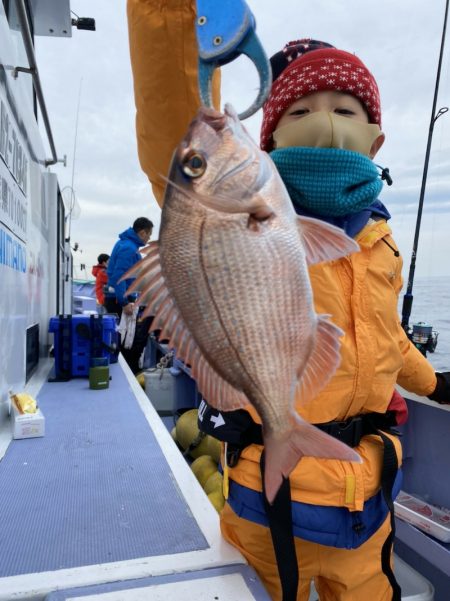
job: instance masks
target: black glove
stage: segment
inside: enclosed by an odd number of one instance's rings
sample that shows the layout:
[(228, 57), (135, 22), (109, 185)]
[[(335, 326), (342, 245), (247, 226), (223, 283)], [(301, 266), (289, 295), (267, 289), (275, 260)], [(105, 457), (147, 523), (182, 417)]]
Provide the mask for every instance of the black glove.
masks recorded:
[(441, 372), (443, 373), (436, 372), (437, 382), (436, 387), (433, 393), (428, 396), (428, 398), (437, 402), (441, 404), (450, 404), (450, 372)]

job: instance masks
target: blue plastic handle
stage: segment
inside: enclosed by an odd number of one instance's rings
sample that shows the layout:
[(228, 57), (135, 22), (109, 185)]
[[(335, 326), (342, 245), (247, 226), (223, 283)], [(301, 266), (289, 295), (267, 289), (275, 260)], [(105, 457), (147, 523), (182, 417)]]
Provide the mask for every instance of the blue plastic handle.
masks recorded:
[(225, 63), (221, 62), (227, 59), (230, 54), (234, 53), (250, 29), (255, 29), (255, 20), (246, 3), (242, 0), (197, 0), (197, 35), (200, 58), (205, 61), (220, 61), (220, 65)]
[(247, 55), (256, 66), (260, 79), (260, 87), (258, 95), (254, 103), (245, 111), (239, 115), (239, 119), (244, 119), (255, 113), (264, 103), (269, 93), (272, 80), (270, 63), (264, 50), (255, 32), (256, 25), (254, 17), (244, 0), (197, 0), (197, 18), (196, 27), (199, 55), (199, 84), (201, 100), (206, 106), (212, 106), (212, 93), (211, 86), (214, 70), (223, 65), (233, 60), (241, 54)]

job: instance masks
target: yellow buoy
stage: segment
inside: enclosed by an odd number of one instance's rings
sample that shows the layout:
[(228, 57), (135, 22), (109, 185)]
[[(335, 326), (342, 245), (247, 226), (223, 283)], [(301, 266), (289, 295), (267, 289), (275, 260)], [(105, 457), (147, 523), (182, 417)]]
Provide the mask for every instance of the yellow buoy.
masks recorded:
[(208, 454), (212, 456), (216, 463), (219, 463), (221, 455), (221, 453), (222, 443), (217, 439), (213, 437), (208, 435), (207, 438), (207, 442)]
[(143, 389), (145, 389), (145, 379), (144, 372), (141, 372), (136, 375), (136, 379)]
[(218, 512), (219, 512), (223, 509), (225, 502), (225, 501), (224, 497), (221, 491), (212, 491), (208, 496), (208, 498), (217, 511)]
[[(177, 440), (184, 451), (195, 441), (197, 441), (200, 433), (197, 423), (198, 415), (198, 409), (191, 409), (182, 414), (179, 418), (176, 425), (176, 430)], [(201, 439), (198, 445), (190, 451), (191, 457), (195, 459), (203, 455), (209, 454), (208, 443), (208, 437), (206, 436)]]
[(204, 491), (208, 496), (211, 492), (218, 491), (222, 492), (223, 482), (223, 478), (222, 474), (218, 471), (216, 471), (208, 478), (204, 486)]
[(199, 457), (191, 464), (191, 468), (194, 474), (202, 487), (205, 485), (208, 479), (211, 475), (217, 471), (217, 465), (210, 455), (204, 455)]

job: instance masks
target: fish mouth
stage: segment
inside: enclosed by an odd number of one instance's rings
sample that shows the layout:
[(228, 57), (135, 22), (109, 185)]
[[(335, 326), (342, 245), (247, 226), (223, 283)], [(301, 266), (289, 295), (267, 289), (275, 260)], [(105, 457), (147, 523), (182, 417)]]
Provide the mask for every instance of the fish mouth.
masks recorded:
[(237, 113), (230, 103), (226, 103), (224, 107), (224, 111), (222, 112), (210, 107), (202, 106), (199, 109), (195, 118), (191, 123), (188, 132), (193, 131), (198, 124), (203, 123), (213, 129), (214, 131), (219, 132), (233, 124), (240, 126), (241, 124)]
[(223, 130), (227, 123), (227, 117), (226, 113), (222, 113), (210, 107), (202, 106), (199, 110), (196, 117), (192, 123), (191, 128), (195, 127), (196, 124), (201, 122), (204, 123), (213, 129), (214, 131), (219, 132)]

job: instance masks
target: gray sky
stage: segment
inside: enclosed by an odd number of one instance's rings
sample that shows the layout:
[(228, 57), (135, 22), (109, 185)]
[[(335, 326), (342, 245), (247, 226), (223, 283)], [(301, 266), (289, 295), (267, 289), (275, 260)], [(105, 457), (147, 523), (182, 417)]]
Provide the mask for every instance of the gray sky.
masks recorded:
[[(87, 277), (100, 252), (110, 252), (118, 234), (129, 226), (137, 216), (146, 215), (159, 227), (160, 212), (137, 158), (134, 121), (135, 114), (128, 46), (125, 0), (71, 0), (72, 9), (80, 16), (96, 18), (97, 32), (87, 32), (74, 29), (72, 39), (38, 38), (36, 45), (42, 83), (59, 157), (67, 154), (68, 166), (52, 168), (58, 173), (61, 188), (71, 184), (74, 175), (74, 187), (81, 210), (80, 217), (72, 222), (71, 241), (79, 243), (81, 250), (74, 254), (75, 277)], [(435, 83), (445, 5), (445, 0), (395, 0), (317, 0), (310, 2), (295, 0), (247, 0), (257, 19), (259, 37), (269, 55), (281, 49), (287, 41), (308, 37), (325, 40), (339, 48), (356, 53), (375, 75), (380, 89), (386, 142), (376, 158), (377, 163), (389, 167), (395, 184), (390, 188), (384, 187), (381, 198), (392, 213), (391, 227), (404, 258), (406, 277), (410, 260)], [(416, 271), (417, 276), (450, 275), (450, 112), (435, 122)], [(224, 68), (223, 101), (232, 103), (238, 111), (246, 108), (255, 97), (258, 81), (252, 65), (244, 57)], [(450, 105), (450, 23), (448, 28), (437, 108)], [(245, 123), (253, 136), (258, 139), (260, 112)], [(80, 106), (74, 171), (74, 147), (77, 106), (80, 91)], [(80, 271), (80, 263), (86, 264), (87, 272)]]

